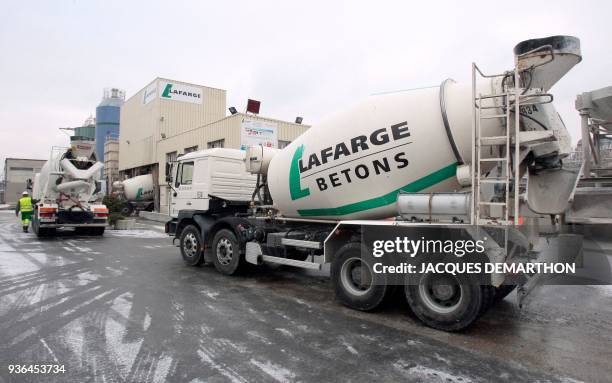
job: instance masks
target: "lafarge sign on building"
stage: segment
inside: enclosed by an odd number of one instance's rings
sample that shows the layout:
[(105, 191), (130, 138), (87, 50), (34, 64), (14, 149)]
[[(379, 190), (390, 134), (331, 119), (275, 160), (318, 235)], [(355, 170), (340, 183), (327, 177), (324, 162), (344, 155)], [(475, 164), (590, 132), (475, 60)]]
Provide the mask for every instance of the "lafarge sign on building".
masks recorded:
[(202, 104), (203, 97), (203, 93), (201, 88), (192, 86), (165, 81), (160, 81), (159, 86), (159, 94), (161, 99), (173, 100), (176, 101), (187, 102), (197, 104)]

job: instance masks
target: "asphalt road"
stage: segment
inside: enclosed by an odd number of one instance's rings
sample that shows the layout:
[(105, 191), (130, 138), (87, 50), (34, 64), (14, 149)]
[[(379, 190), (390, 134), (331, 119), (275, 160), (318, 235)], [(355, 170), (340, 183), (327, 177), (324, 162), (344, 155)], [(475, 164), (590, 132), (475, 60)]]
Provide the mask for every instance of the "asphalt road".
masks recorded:
[[(375, 313), (363, 313), (344, 308), (335, 301), (327, 278), (289, 269), (260, 268), (244, 276), (231, 278), (217, 274), (213, 267), (191, 268), (184, 265), (177, 250), (157, 226), (140, 226), (139, 231), (109, 232), (102, 238), (76, 237), (68, 233), (58, 238), (43, 240), (22, 232), (13, 214), (0, 211), (0, 382), (45, 381), (70, 382), (308, 382), (349, 381), (456, 382), (609, 382), (612, 375), (612, 288), (585, 286), (543, 288), (525, 309), (517, 310), (513, 294), (488, 312), (476, 325), (461, 333), (450, 334), (430, 329), (420, 324), (400, 299)], [(65, 374), (9, 374), (9, 364), (64, 364)]]

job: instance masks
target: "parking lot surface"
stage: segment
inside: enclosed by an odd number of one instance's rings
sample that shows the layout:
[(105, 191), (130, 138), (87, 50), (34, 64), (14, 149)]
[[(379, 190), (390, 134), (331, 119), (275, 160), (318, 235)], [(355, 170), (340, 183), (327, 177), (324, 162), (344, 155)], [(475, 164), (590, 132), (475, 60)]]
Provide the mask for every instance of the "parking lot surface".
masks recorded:
[[(31, 233), (23, 233), (12, 212), (2, 211), (0, 219), (0, 382), (44, 381), (73, 382), (324, 382), (328, 381), (477, 382), (607, 382), (612, 374), (612, 288), (605, 286), (543, 287), (525, 308), (518, 310), (513, 293), (466, 331), (450, 334), (427, 328), (417, 321), (399, 295), (395, 301), (374, 313), (356, 312), (336, 303), (329, 279), (322, 275), (311, 275), (289, 268), (257, 268), (240, 277), (223, 277), (212, 267), (193, 268), (183, 265), (179, 252), (157, 224), (139, 222), (137, 230), (108, 232), (102, 237), (77, 237), (69, 232), (53, 239), (40, 239)], [(9, 374), (9, 364), (64, 364), (64, 374)]]

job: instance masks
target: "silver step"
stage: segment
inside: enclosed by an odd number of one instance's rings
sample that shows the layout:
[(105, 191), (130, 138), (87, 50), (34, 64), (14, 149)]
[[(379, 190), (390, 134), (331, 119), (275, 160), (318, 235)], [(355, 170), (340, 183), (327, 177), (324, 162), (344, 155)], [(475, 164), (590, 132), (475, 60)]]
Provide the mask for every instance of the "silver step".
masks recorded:
[(506, 118), (506, 114), (496, 114), (494, 115), (481, 115), (480, 119), (489, 119), (502, 118)]
[(511, 225), (515, 222), (514, 221), (494, 218), (488, 218), (484, 217), (486, 218), (481, 218), (478, 220), (478, 224), (481, 225)]
[(290, 259), (271, 256), (265, 255), (261, 255), (261, 259), (263, 262), (279, 264), (291, 266), (308, 269), (317, 270), (321, 270), (322, 264), (306, 261), (302, 261)]
[(481, 157), (480, 162), (500, 162), (507, 161), (507, 159), (505, 158), (482, 158)]
[(490, 146), (500, 145), (504, 145), (507, 143), (508, 137), (506, 136), (490, 136), (488, 137), (482, 137), (480, 138), (481, 142), (481, 145)]
[(321, 242), (315, 241), (311, 241), (294, 239), (286, 238), (282, 238), (280, 243), (286, 246), (298, 247), (314, 249), (321, 249), (323, 245), (322, 244)]
[(480, 181), (481, 183), (492, 184), (505, 184), (509, 182), (509, 180), (507, 179), (481, 179)]

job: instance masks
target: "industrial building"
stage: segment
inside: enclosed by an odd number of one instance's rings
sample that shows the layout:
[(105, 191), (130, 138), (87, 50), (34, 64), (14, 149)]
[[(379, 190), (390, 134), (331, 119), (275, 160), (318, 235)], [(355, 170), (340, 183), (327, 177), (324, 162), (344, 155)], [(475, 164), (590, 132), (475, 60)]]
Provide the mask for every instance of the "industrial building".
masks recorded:
[[(84, 122), (82, 126), (74, 128), (74, 136), (78, 136), (86, 138), (91, 140), (95, 140), (95, 118), (90, 115)], [(73, 128), (65, 128), (69, 130)]]
[(6, 158), (5, 160), (4, 171), (3, 192), (1, 203), (15, 206), (23, 191), (26, 190), (28, 178), (29, 179), (33, 180), (36, 173), (39, 172), (46, 160), (30, 159)]
[(119, 153), (119, 142), (118, 137), (107, 136), (104, 145), (104, 162), (103, 178), (106, 182), (107, 187), (107, 191), (109, 191), (114, 181), (120, 180), (119, 173), (118, 165)]
[(169, 197), (165, 183), (165, 163), (174, 161), (179, 155), (201, 149), (220, 147), (239, 149), (257, 143), (272, 147), (284, 147), (310, 127), (306, 125), (263, 117), (255, 114), (239, 113), (232, 107), (232, 115), (226, 116), (226, 90), (161, 78), (157, 78), (127, 100), (121, 108), (119, 148), (119, 172), (122, 177), (132, 177), (138, 175), (151, 173), (158, 184), (155, 188), (156, 209), (165, 214), (168, 210)]
[(102, 100), (96, 108), (95, 131), (95, 140), (96, 154), (99, 161), (104, 162), (105, 150), (105, 144), (107, 137), (118, 139), (120, 127), (120, 110), (125, 98), (125, 92), (117, 88), (105, 88)]

